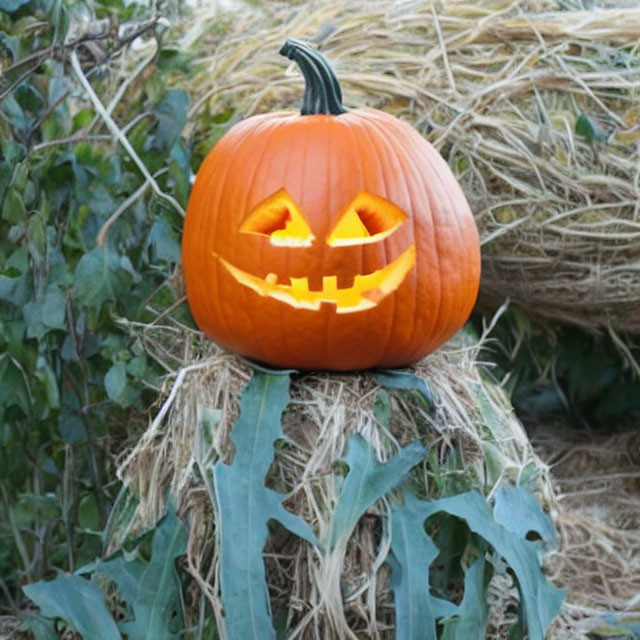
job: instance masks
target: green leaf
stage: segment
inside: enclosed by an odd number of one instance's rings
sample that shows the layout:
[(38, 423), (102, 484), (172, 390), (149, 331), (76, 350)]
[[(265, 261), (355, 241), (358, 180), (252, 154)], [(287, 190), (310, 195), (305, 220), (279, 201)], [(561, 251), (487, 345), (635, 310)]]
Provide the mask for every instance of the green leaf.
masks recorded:
[(86, 433), (84, 425), (74, 406), (74, 413), (67, 410), (61, 411), (58, 421), (58, 428), (60, 435), (65, 443), (71, 444), (75, 444), (86, 440)]
[[(423, 523), (428, 517), (441, 511), (465, 520), (471, 531), (481, 536), (502, 556), (514, 572), (521, 593), (521, 603), (528, 632), (529, 640), (544, 640), (545, 632), (554, 617), (558, 614), (564, 595), (562, 591), (551, 585), (543, 574), (538, 555), (538, 546), (517, 536), (495, 521), (485, 499), (478, 492), (473, 491), (430, 502), (418, 500), (409, 493), (405, 493), (405, 504), (396, 510), (409, 509), (415, 527), (424, 534)], [(402, 605), (413, 611), (424, 605), (414, 599), (410, 600), (399, 600)], [(404, 559), (403, 571), (416, 559), (412, 556)], [(401, 617), (409, 615), (406, 611), (400, 611), (396, 613)], [(405, 636), (410, 640), (413, 636)]]
[(593, 144), (594, 141), (605, 141), (606, 137), (605, 133), (600, 128), (595, 120), (583, 113), (581, 113), (576, 122), (575, 127), (575, 132), (585, 138), (589, 144)]
[(235, 456), (231, 466), (220, 462), (213, 466), (213, 477), (220, 536), (220, 573), (221, 597), (225, 612), (226, 637), (247, 640), (263, 640), (276, 638), (271, 618), (262, 552), (268, 533), (267, 525), (270, 520), (276, 520), (292, 532), (314, 544), (319, 544), (310, 528), (304, 521), (285, 510), (281, 503), (284, 496), (265, 487), (265, 478), (272, 463), (275, 441), (284, 437), (281, 422), (281, 416), (289, 401), (289, 374), (278, 375), (256, 372), (242, 395), (240, 415), (231, 432), (231, 439), (235, 447)]
[(4, 300), (20, 307), (24, 306), (30, 299), (31, 297), (30, 285), (31, 287), (30, 279), (27, 273), (24, 273), (19, 276), (11, 277), (0, 275), (0, 300)]
[[(37, 363), (36, 376), (43, 386), (44, 387), (48, 408), (58, 409), (60, 405), (60, 401), (58, 385), (56, 377), (51, 367), (44, 357), (39, 355)], [(44, 416), (49, 412), (43, 411)]]
[(351, 535), (358, 521), (364, 513), (374, 502), (400, 484), (407, 476), (410, 470), (425, 457), (427, 451), (417, 440), (402, 449), (386, 463), (380, 463), (376, 460), (375, 455), (362, 436), (355, 434), (350, 437), (344, 460), (349, 467), (349, 472), (344, 482), (338, 502), (334, 508), (328, 540), (329, 547), (335, 547), (339, 541), (345, 542)]
[(11, 187), (8, 191), (4, 201), (2, 212), (2, 218), (12, 224), (18, 224), (26, 220), (27, 215), (22, 193), (17, 188)]
[(41, 299), (29, 302), (23, 308), (23, 316), (27, 326), (27, 338), (35, 338), (39, 340), (51, 330), (62, 330), (66, 329), (66, 297), (57, 285), (49, 285)]
[(453, 619), (445, 621), (443, 625), (443, 630), (440, 640), (485, 640), (488, 617), (488, 609), (485, 576), (486, 561), (484, 557), (479, 557), (466, 569), (464, 584), (464, 596), (459, 608), (459, 616)]
[(556, 546), (556, 535), (553, 523), (550, 518), (546, 515), (532, 493), (524, 487), (520, 486), (516, 487), (502, 486), (496, 493), (493, 513), (495, 520), (517, 536), (523, 539), (531, 532), (537, 533), (547, 545)]
[(147, 249), (151, 263), (155, 263), (162, 261), (169, 263), (175, 263), (179, 261), (181, 253), (179, 245), (168, 223), (163, 218), (159, 218), (152, 226), (147, 241)]
[(593, 640), (640, 640), (640, 616), (636, 615), (622, 614), (607, 614), (601, 617), (601, 622), (598, 626), (590, 629), (586, 636)]
[(31, 0), (0, 0), (0, 11), (4, 11), (8, 13), (12, 13), (16, 11), (21, 7), (29, 2)]
[(33, 635), (34, 640), (58, 640), (59, 637), (55, 630), (55, 625), (54, 621), (45, 618), (39, 615), (30, 614), (22, 616), (22, 619), (26, 624)]
[(55, 580), (47, 582), (42, 581), (23, 587), (24, 593), (38, 606), (45, 617), (56, 618), (61, 618), (76, 629), (85, 640), (122, 640), (115, 623), (106, 607), (102, 591), (94, 584), (76, 575), (65, 575), (61, 574)]
[(114, 301), (127, 290), (131, 280), (131, 276), (127, 269), (123, 268), (121, 257), (116, 251), (106, 245), (102, 247), (96, 247), (81, 257), (75, 271), (75, 279), (73, 294), (83, 305), (100, 309), (103, 303), (107, 301)]
[(2, 415), (2, 409), (17, 406), (22, 409), (24, 415), (29, 415), (29, 411), (31, 406), (31, 394), (24, 373), (7, 354), (0, 356), (0, 418)]
[(184, 524), (176, 515), (174, 508), (170, 506), (167, 514), (156, 527), (153, 535), (150, 561), (144, 562), (138, 557), (129, 560), (122, 556), (99, 564), (96, 570), (109, 576), (116, 584), (121, 597), (129, 604), (135, 619), (119, 623), (119, 627), (129, 640), (168, 640), (178, 638), (180, 633), (171, 631), (172, 624), (182, 630), (182, 622), (180, 598), (180, 582), (175, 565), (176, 558), (186, 553), (187, 533)]
[(105, 388), (110, 399), (120, 404), (124, 402), (127, 395), (127, 382), (126, 363), (121, 361), (114, 364), (109, 370), (104, 378)]
[(458, 608), (453, 604), (430, 595), (429, 568), (440, 552), (437, 547), (425, 533), (422, 524), (425, 520), (422, 516), (423, 503), (411, 494), (406, 493), (404, 505), (391, 508), (391, 552), (387, 559), (392, 569), (390, 585), (394, 592), (396, 615), (396, 640), (436, 640), (436, 620), (440, 617), (446, 617), (457, 614)]
[(392, 413), (391, 400), (388, 393), (385, 389), (380, 389), (376, 397), (376, 400), (374, 406), (374, 416), (379, 423), (386, 428), (388, 429)]
[(158, 104), (154, 107), (153, 112), (156, 116), (157, 120), (157, 126), (153, 135), (149, 137), (145, 146), (146, 151), (153, 149), (160, 151), (169, 151), (177, 141), (187, 121), (187, 114), (189, 103), (189, 99), (188, 95), (185, 91), (178, 89), (173, 89), (166, 92)]
[[(4, 30), (0, 30), (0, 53), (3, 57), (7, 58), (11, 57), (11, 61), (15, 61), (17, 55), (16, 44), (15, 40), (8, 35)], [(1, 194), (1, 188), (0, 190), (0, 196)]]
[(389, 369), (375, 372), (373, 376), (377, 382), (388, 388), (405, 390), (416, 391), (420, 394), (427, 404), (433, 405), (434, 401), (433, 392), (431, 386), (427, 380), (414, 374), (410, 371)]

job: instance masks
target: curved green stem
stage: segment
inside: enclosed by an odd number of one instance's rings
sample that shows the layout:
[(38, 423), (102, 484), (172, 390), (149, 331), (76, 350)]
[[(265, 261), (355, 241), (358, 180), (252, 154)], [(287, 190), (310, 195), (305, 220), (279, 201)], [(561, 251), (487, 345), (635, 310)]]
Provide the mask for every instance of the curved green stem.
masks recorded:
[(320, 114), (331, 115), (339, 115), (347, 111), (342, 105), (342, 92), (338, 81), (327, 59), (318, 51), (300, 40), (288, 38), (280, 50), (280, 54), (285, 56), (297, 63), (300, 68), (305, 80), (305, 90), (301, 110), (302, 115)]

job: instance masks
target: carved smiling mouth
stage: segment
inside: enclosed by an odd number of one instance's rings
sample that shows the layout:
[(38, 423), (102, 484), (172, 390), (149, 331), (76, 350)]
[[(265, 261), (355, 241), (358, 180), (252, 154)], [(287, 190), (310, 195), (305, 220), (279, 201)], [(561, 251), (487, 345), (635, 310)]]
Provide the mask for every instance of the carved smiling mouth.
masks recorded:
[(335, 305), (337, 313), (349, 313), (368, 309), (374, 307), (386, 296), (398, 288), (415, 262), (416, 250), (413, 244), (396, 259), (385, 267), (365, 275), (355, 275), (352, 287), (337, 288), (337, 275), (323, 276), (321, 290), (309, 290), (308, 278), (289, 278), (290, 284), (280, 284), (275, 273), (269, 273), (264, 280), (236, 267), (220, 256), (216, 256), (221, 263), (238, 282), (250, 288), (260, 295), (276, 299), (297, 308), (319, 310), (322, 303), (329, 303)]

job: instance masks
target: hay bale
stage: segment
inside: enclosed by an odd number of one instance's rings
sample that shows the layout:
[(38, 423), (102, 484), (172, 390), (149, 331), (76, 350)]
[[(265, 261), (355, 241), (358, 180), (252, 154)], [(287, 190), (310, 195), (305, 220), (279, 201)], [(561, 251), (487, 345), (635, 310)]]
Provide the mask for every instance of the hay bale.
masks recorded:
[[(379, 461), (388, 460), (402, 446), (417, 439), (431, 445), (435, 458), (423, 461), (413, 473), (423, 495), (434, 498), (473, 487), (489, 495), (504, 483), (526, 478), (546, 507), (554, 510), (554, 496), (545, 465), (535, 454), (503, 391), (482, 375), (475, 361), (478, 343), (462, 332), (456, 340), (413, 367), (416, 374), (429, 381), (436, 399), (431, 409), (416, 403), (406, 392), (387, 390), (391, 415), (387, 425), (376, 416), (382, 386), (369, 374), (300, 373), (292, 376), (291, 402), (282, 419), (288, 442), (278, 447), (266, 484), (287, 495), (286, 508), (309, 523), (320, 535), (327, 531), (340, 490), (335, 466), (344, 455), (348, 437), (356, 432), (366, 439)], [(107, 533), (108, 552), (119, 548), (126, 537), (153, 525), (164, 511), (167, 493), (171, 495), (190, 527), (187, 568), (210, 603), (218, 619), (222, 618), (211, 464), (230, 457), (229, 431), (238, 413), (239, 397), (252, 373), (246, 361), (221, 350), (186, 327), (150, 325), (139, 335), (149, 353), (173, 368), (164, 397), (148, 430), (120, 457), (118, 474), (125, 485)], [(349, 541), (335, 584), (342, 584), (345, 596), (328, 599), (326, 582), (335, 572), (312, 546), (289, 535), (272, 535), (265, 551), (267, 578), (273, 605), (289, 611), (288, 637), (313, 638), (352, 637), (349, 633), (366, 630), (369, 638), (393, 638), (393, 598), (385, 565), (388, 531), (381, 524), (388, 516), (389, 503), (382, 499), (366, 512)], [(518, 602), (512, 585), (493, 585), (493, 597)], [(212, 411), (220, 412), (215, 430), (207, 419)], [(495, 622), (496, 632), (505, 619), (501, 613)]]
[(193, 124), (210, 143), (210, 118), (232, 108), (235, 119), (281, 107), (297, 108), (302, 88), (300, 77), (276, 53), (287, 35), (305, 38), (315, 43), (331, 59), (342, 82), (347, 106), (380, 108), (414, 124), (444, 155), (461, 183), (475, 213), (483, 244), (483, 277), (479, 305), (493, 310), (507, 297), (530, 312), (595, 330), (608, 325), (617, 330), (640, 331), (640, 144), (640, 109), (637, 98), (640, 83), (637, 44), (640, 39), (640, 8), (559, 11), (560, 4), (549, 0), (522, 3), (493, 0), (470, 4), (462, 1), (395, 4), (380, 0), (347, 2), (316, 2), (302, 8), (272, 3), (263, 10), (239, 9), (221, 30), (212, 28), (224, 19), (198, 14), (198, 23), (184, 33), (182, 46), (204, 52), (202, 71), (191, 80)]
[[(637, 622), (640, 593), (640, 434), (636, 431), (604, 435), (569, 430), (561, 424), (547, 425), (535, 424), (530, 427), (531, 438), (537, 452), (549, 463), (554, 480), (558, 507), (556, 523), (561, 539), (560, 549), (549, 557), (548, 567), (551, 578), (566, 588), (568, 604), (549, 635), (552, 640), (588, 638), (587, 633), (595, 628), (607, 628), (603, 613), (614, 614), (619, 621)], [(617, 632), (603, 633), (602, 637), (624, 636), (621, 627)]]

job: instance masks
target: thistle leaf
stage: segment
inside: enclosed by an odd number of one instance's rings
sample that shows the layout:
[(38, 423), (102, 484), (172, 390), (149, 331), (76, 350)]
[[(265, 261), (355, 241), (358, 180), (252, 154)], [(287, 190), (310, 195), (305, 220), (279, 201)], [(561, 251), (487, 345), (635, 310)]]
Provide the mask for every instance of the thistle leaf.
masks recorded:
[(556, 536), (553, 522), (543, 511), (532, 493), (522, 486), (515, 487), (503, 486), (496, 493), (493, 513), (495, 520), (517, 536), (524, 539), (530, 531), (537, 533), (547, 545), (554, 546), (556, 542)]
[(335, 547), (339, 539), (345, 540), (350, 537), (358, 521), (367, 509), (378, 499), (400, 484), (405, 479), (409, 472), (426, 454), (426, 448), (416, 441), (401, 449), (395, 456), (385, 463), (378, 463), (373, 452), (362, 436), (354, 433), (349, 440), (344, 461), (349, 467), (349, 472), (344, 482), (339, 500), (333, 514), (328, 542), (330, 547)]
[(284, 437), (281, 424), (281, 416), (289, 401), (289, 375), (255, 372), (242, 397), (240, 416), (233, 428), (231, 438), (235, 448), (235, 457), (231, 465), (220, 462), (213, 466), (213, 475), (220, 540), (220, 573), (221, 597), (225, 612), (226, 637), (247, 640), (263, 640), (275, 638), (268, 596), (262, 551), (267, 538), (269, 521), (275, 520), (300, 537), (319, 546), (319, 542), (308, 525), (301, 519), (286, 511), (282, 505), (283, 496), (265, 486), (265, 478), (272, 462), (274, 441)]
[(134, 619), (120, 623), (120, 628), (129, 640), (144, 640), (151, 638), (158, 640), (168, 640), (178, 637), (178, 633), (171, 632), (170, 627), (172, 623), (181, 629), (180, 583), (175, 566), (175, 559), (186, 552), (187, 536), (184, 524), (178, 519), (171, 505), (167, 514), (157, 526), (153, 534), (151, 556), (147, 563), (136, 557), (130, 560), (122, 556), (99, 564), (97, 570), (109, 576), (116, 584), (121, 597), (130, 605)]
[[(504, 559), (514, 572), (520, 591), (523, 614), (530, 640), (544, 640), (546, 630), (560, 609), (564, 593), (548, 582), (542, 571), (538, 554), (538, 545), (522, 538), (495, 520), (484, 498), (478, 492), (473, 491), (430, 502), (420, 500), (406, 491), (404, 504), (392, 510), (392, 531), (396, 532), (391, 548), (394, 555), (391, 565), (396, 566), (393, 584), (396, 597), (396, 615), (407, 631), (401, 638), (411, 640), (436, 637), (419, 634), (436, 632), (434, 618), (438, 618), (428, 586), (428, 571), (425, 572), (425, 560), (416, 560), (426, 552), (429, 563), (436, 557), (430, 544), (420, 539), (427, 536), (423, 525), (427, 518), (439, 512), (444, 512), (466, 521), (470, 530), (485, 539)], [(475, 596), (471, 595), (469, 601), (458, 608), (459, 619), (455, 627), (462, 629), (476, 629), (483, 612), (473, 605)], [(465, 577), (465, 587), (476, 593), (481, 587), (477, 573), (469, 576), (470, 566)], [(457, 631), (453, 638), (469, 638), (467, 631), (458, 636)], [(422, 550), (417, 554), (412, 552), (415, 547)], [(424, 613), (428, 607), (432, 611)]]
[(454, 604), (431, 595), (429, 583), (429, 567), (439, 554), (438, 548), (424, 532), (422, 511), (424, 503), (411, 494), (406, 493), (404, 505), (391, 508), (391, 531), (392, 535), (391, 552), (387, 559), (392, 569), (391, 586), (394, 592), (396, 611), (396, 640), (436, 640), (436, 619), (446, 617), (458, 614), (458, 607)]
[(106, 607), (103, 594), (98, 586), (85, 579), (73, 574), (67, 575), (61, 574), (52, 581), (43, 581), (24, 586), (23, 591), (40, 609), (43, 616), (51, 618), (61, 618), (74, 627), (85, 640), (121, 640), (121, 636), (111, 615)]

